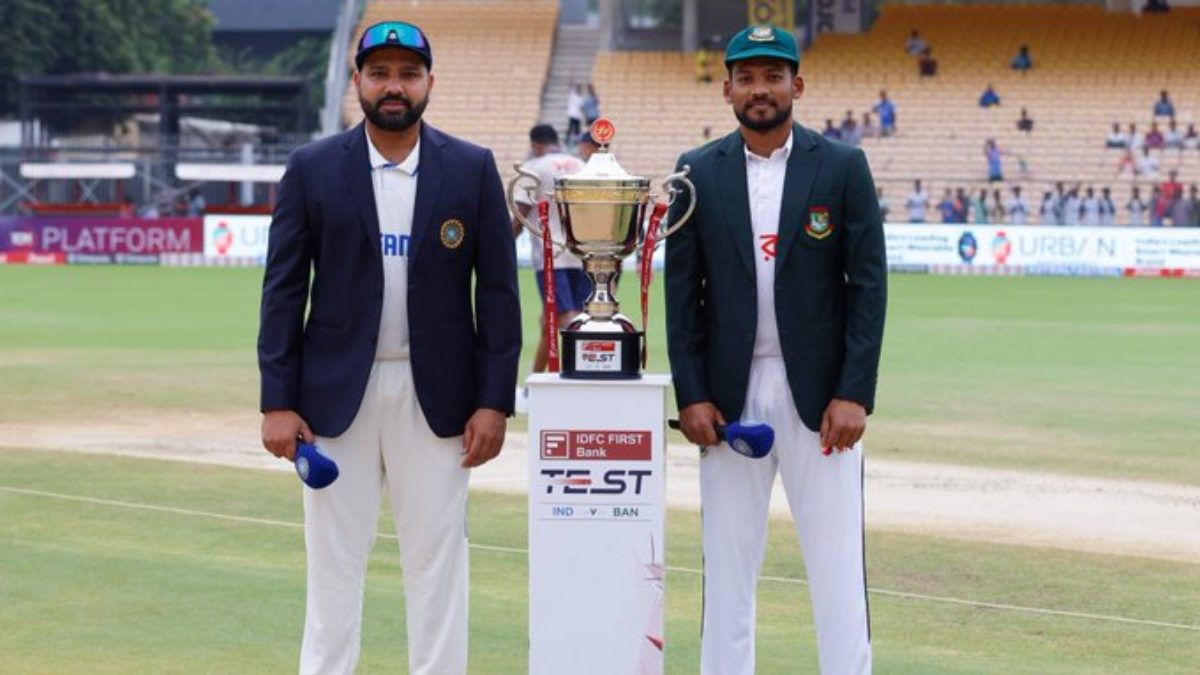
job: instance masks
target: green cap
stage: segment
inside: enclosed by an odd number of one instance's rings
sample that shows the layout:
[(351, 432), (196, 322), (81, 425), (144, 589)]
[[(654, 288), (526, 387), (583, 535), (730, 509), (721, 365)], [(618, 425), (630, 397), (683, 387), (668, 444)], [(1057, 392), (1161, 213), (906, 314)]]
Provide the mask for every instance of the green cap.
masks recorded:
[(747, 27), (731, 39), (726, 50), (724, 59), (727, 67), (734, 62), (757, 57), (775, 58), (791, 62), (795, 67), (800, 63), (796, 40), (792, 33), (777, 27), (768, 25)]

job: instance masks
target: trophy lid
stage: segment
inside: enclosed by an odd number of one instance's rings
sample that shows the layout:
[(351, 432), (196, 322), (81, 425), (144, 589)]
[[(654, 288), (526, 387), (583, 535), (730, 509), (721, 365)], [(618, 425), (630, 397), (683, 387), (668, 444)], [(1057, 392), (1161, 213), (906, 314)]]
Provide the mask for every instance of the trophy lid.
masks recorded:
[(607, 149), (609, 143), (615, 135), (615, 127), (611, 121), (603, 117), (598, 119), (591, 125), (590, 133), (600, 146), (581, 170), (561, 177), (555, 180), (558, 185), (574, 183), (578, 181), (621, 182), (630, 181), (638, 182), (647, 180), (643, 177), (632, 175), (625, 171), (619, 164), (614, 156)]

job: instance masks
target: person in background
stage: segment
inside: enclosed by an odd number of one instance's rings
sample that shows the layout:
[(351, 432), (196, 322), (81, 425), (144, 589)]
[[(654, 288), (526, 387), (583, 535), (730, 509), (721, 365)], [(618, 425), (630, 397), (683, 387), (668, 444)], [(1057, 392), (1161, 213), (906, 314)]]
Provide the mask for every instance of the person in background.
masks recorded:
[(206, 210), (206, 201), (200, 190), (195, 188), (190, 191), (186, 210), (189, 217), (199, 217), (204, 215)]
[(989, 214), (989, 222), (996, 224), (1007, 223), (1007, 220), (1003, 200), (1000, 189), (994, 189), (992, 195), (992, 203), (991, 210)]
[(930, 47), (926, 47), (921, 53), (918, 62), (918, 74), (922, 79), (936, 77), (938, 68), (938, 62), (932, 55), (932, 51)]
[(918, 31), (914, 29), (905, 44), (905, 52), (911, 56), (918, 56), (925, 50), (928, 45), (919, 35)]
[(1085, 226), (1096, 226), (1100, 225), (1101, 219), (1100, 199), (1096, 196), (1092, 187), (1088, 187), (1085, 192), (1085, 196), (1080, 205), (1081, 211), (1081, 224)]
[(834, 125), (832, 118), (827, 118), (825, 129), (822, 131), (822, 135), (826, 138), (833, 140), (842, 140), (842, 133), (840, 129)]
[(1017, 120), (1016, 125), (1018, 131), (1023, 132), (1027, 134), (1031, 134), (1034, 128), (1034, 121), (1028, 114), (1026, 109), (1022, 107), (1019, 119)]
[(965, 189), (960, 187), (955, 190), (955, 223), (966, 223), (970, 206), (970, 199), (965, 192)]
[(1114, 122), (1111, 131), (1106, 140), (1105, 147), (1111, 149), (1123, 149), (1128, 148), (1130, 144), (1128, 136), (1121, 132), (1119, 123)]
[(1100, 224), (1103, 226), (1112, 226), (1116, 224), (1116, 211), (1115, 206), (1111, 198), (1111, 189), (1108, 187), (1104, 187), (1100, 199)]
[(1171, 118), (1168, 123), (1168, 127), (1163, 136), (1164, 148), (1168, 149), (1183, 150), (1183, 135), (1179, 132), (1175, 119)]
[(1185, 150), (1195, 150), (1200, 149), (1200, 133), (1198, 133), (1194, 124), (1189, 124), (1188, 129), (1182, 140), (1182, 145)]
[(942, 223), (953, 223), (957, 222), (956, 218), (957, 208), (953, 196), (951, 188), (946, 188), (942, 199), (937, 205), (937, 210), (939, 211)]
[(987, 139), (983, 151), (987, 164), (987, 180), (990, 182), (999, 182), (1003, 181), (1002, 163), (1002, 151), (999, 147), (994, 139)]
[(841, 135), (841, 140), (845, 143), (855, 146), (861, 145), (862, 137), (852, 113), (848, 110), (847, 116), (843, 121), (840, 129)]
[(995, 90), (992, 84), (988, 84), (985, 90), (980, 97), (978, 103), (980, 107), (985, 108), (995, 107), (1001, 105), (1001, 100), (998, 94)]
[(926, 211), (929, 205), (929, 199), (927, 194), (922, 190), (922, 183), (919, 179), (914, 181), (914, 187), (907, 197), (905, 204), (909, 222), (912, 223), (925, 223)]
[(1132, 189), (1131, 197), (1126, 206), (1129, 218), (1129, 226), (1140, 227), (1145, 225), (1145, 215), (1147, 206), (1140, 196), (1140, 190), (1138, 186), (1134, 186)]
[(1043, 225), (1058, 225), (1056, 209), (1056, 200), (1053, 191), (1045, 191), (1039, 210), (1039, 222)]
[(978, 193), (971, 200), (971, 219), (974, 224), (986, 224), (988, 220), (987, 193), (986, 189), (980, 189)]
[(1151, 124), (1150, 130), (1144, 135), (1144, 146), (1148, 149), (1154, 150), (1163, 149), (1165, 141), (1163, 134), (1160, 131), (1156, 122)]
[(583, 101), (582, 109), (586, 126), (590, 128), (591, 124), (597, 120), (601, 116), (598, 97), (593, 84), (589, 83)]
[(886, 91), (880, 91), (879, 97), (880, 101), (874, 106), (873, 111), (880, 117), (880, 125), (882, 136), (886, 137), (895, 134), (897, 126), (896, 124), (897, 112), (894, 103), (889, 99)]
[(566, 108), (567, 120), (566, 143), (570, 145), (574, 144), (581, 132), (584, 115), (583, 109), (585, 96), (582, 83), (572, 85), (568, 94)]
[(1152, 191), (1147, 208), (1149, 215), (1149, 225), (1152, 227), (1162, 227), (1164, 223), (1166, 204), (1162, 197), (1162, 193), (1158, 185), (1154, 185)]
[(862, 121), (859, 127), (861, 138), (873, 138), (878, 136), (880, 132), (879, 128), (874, 123), (870, 112), (863, 112)]
[(1067, 226), (1078, 226), (1080, 223), (1081, 214), (1080, 185), (1077, 184), (1067, 192), (1063, 204), (1063, 224)]
[(1136, 174), (1138, 178), (1147, 179), (1154, 179), (1158, 177), (1159, 162), (1157, 156), (1151, 153), (1150, 148), (1143, 146), (1141, 149), (1141, 154), (1137, 159)]
[(1170, 98), (1167, 90), (1162, 90), (1158, 101), (1154, 104), (1153, 113), (1155, 117), (1175, 117), (1175, 107)]
[(1018, 53), (1012, 60), (1010, 64), (1012, 69), (1020, 72), (1025, 73), (1033, 67), (1033, 62), (1030, 54), (1028, 45), (1022, 45), (1019, 49)]
[(1192, 184), (1189, 188), (1188, 192), (1189, 208), (1190, 217), (1187, 223), (1187, 227), (1200, 227), (1200, 198), (1196, 184)]
[(1176, 196), (1170, 204), (1169, 211), (1171, 219), (1171, 223), (1173, 227), (1187, 227), (1191, 225), (1192, 217), (1192, 203), (1195, 197), (1195, 187), (1193, 185), (1191, 199), (1184, 195), (1181, 190)]
[(1028, 205), (1021, 194), (1021, 186), (1012, 186), (1012, 195), (1006, 205), (1006, 209), (1009, 222), (1015, 225), (1026, 225), (1029, 211)]

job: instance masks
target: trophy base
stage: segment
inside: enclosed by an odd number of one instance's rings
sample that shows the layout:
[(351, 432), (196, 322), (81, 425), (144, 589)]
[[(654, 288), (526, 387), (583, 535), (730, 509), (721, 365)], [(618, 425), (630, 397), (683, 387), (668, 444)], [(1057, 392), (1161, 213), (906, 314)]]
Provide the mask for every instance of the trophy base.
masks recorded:
[(567, 379), (594, 380), (627, 380), (640, 379), (642, 332), (595, 332), (564, 330), (562, 334), (562, 362), (560, 376)]

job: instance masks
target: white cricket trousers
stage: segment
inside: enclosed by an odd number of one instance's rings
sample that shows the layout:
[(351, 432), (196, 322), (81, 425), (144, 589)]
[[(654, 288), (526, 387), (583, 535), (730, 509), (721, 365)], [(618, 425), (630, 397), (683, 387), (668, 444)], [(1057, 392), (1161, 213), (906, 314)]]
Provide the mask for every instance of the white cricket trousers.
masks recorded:
[(359, 659), (364, 582), (368, 556), (374, 542), (382, 490), (386, 489), (399, 543), (404, 586), (409, 666), (411, 675), (459, 675), (467, 673), (468, 555), (466, 521), (469, 470), (461, 468), (462, 437), (439, 439), (429, 428), (416, 398), (410, 363), (406, 359), (375, 362), (358, 413), (348, 430), (337, 438), (317, 438), (318, 445), (339, 464), (339, 479), (321, 491), (304, 487), (305, 537), (307, 553), (307, 605), (299, 672), (303, 675), (352, 675)]
[(782, 358), (757, 358), (752, 362), (744, 420), (767, 422), (776, 430), (774, 449), (766, 458), (750, 459), (736, 453), (725, 444), (710, 449), (700, 463), (704, 567), (704, 588), (701, 651), (701, 675), (753, 675), (755, 668), (756, 583), (764, 560), (769, 502), (777, 471), (781, 475), (806, 567), (816, 633), (820, 671), (824, 675), (858, 675), (871, 672), (872, 665), (864, 561), (861, 442), (848, 452), (823, 456), (818, 433), (806, 428), (798, 415), (789, 388)]

